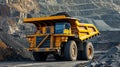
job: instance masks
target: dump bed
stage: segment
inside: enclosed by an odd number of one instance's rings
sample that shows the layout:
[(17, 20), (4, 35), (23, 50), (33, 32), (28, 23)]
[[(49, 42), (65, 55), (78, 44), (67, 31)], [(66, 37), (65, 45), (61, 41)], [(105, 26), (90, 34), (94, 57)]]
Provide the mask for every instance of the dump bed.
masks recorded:
[(99, 31), (98, 30), (93, 24), (89, 24), (81, 23), (78, 21), (76, 21), (76, 25), (77, 33), (79, 37), (82, 41), (85, 40), (89, 39), (95, 36), (99, 35)]
[(24, 19), (24, 23), (32, 23), (36, 25), (37, 26), (39, 24), (47, 24), (45, 25), (53, 24), (53, 25), (58, 22), (62, 22), (60, 23), (65, 22), (70, 23), (71, 27), (71, 32), (72, 33), (67, 35), (69, 35), (73, 34), (71, 35), (75, 35), (73, 36), (76, 37), (80, 39), (81, 41), (86, 40), (95, 36), (99, 34), (99, 32), (97, 28), (92, 24), (89, 24), (81, 23), (78, 19), (64, 16), (65, 15), (62, 15), (58, 16), (50, 16), (46, 17), (34, 18), (28, 18)]

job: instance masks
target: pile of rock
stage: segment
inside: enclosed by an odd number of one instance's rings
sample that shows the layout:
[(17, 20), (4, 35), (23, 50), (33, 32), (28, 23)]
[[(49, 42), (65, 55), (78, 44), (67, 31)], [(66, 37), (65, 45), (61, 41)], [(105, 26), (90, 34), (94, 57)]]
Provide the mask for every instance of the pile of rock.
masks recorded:
[(108, 51), (108, 52), (103, 55), (99, 57), (100, 58), (95, 61), (91, 63), (90, 64), (88, 67), (90, 66), (95, 67), (119, 67), (120, 65), (120, 44), (117, 46), (113, 47), (109, 50)]
[[(4, 18), (3, 21), (0, 22), (0, 26), (1, 28), (0, 33), (0, 37), (1, 41), (5, 43), (7, 47), (5, 49), (1, 48), (0, 50), (1, 60), (23, 60), (27, 59), (32, 60), (33, 59), (32, 54), (28, 51), (25, 49), (27, 48), (29, 44), (25, 38), (20, 38), (22, 37), (18, 35), (18, 37), (16, 37), (12, 34), (9, 34), (8, 30), (9, 31), (10, 30), (9, 25), (7, 21), (7, 18)], [(18, 32), (16, 35), (19, 34)]]

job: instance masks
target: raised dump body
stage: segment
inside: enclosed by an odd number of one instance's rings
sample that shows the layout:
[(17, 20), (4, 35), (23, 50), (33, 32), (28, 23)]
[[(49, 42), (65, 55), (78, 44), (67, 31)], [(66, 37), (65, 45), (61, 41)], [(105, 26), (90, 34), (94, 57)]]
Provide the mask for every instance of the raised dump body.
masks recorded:
[[(36, 60), (45, 60), (48, 54), (52, 53), (55, 57), (57, 59), (63, 59), (63, 58), (67, 60), (74, 60), (82, 58), (83, 59), (92, 59), (93, 57), (93, 47), (91, 42), (86, 42), (86, 40), (98, 35), (99, 35), (99, 32), (96, 27), (92, 24), (88, 24), (80, 23), (81, 22), (77, 19), (69, 17), (63, 16), (65, 15), (62, 15), (58, 16), (52, 16), (37, 18), (28, 18), (24, 19), (24, 23), (32, 23), (36, 25), (37, 31), (32, 35), (27, 35), (27, 38), (30, 43), (30, 47), (28, 49), (29, 51), (33, 51), (33, 54)], [(81, 55), (83, 56), (80, 56)]]

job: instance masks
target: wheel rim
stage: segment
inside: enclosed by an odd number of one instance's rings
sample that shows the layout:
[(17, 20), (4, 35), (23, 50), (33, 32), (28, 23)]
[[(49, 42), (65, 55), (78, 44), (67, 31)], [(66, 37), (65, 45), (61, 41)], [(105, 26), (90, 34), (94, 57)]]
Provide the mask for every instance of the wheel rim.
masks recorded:
[(87, 53), (89, 58), (92, 58), (93, 52), (91, 45), (90, 47), (89, 45)]
[(72, 53), (72, 57), (76, 57), (76, 48), (75, 43), (72, 47), (71, 51)]

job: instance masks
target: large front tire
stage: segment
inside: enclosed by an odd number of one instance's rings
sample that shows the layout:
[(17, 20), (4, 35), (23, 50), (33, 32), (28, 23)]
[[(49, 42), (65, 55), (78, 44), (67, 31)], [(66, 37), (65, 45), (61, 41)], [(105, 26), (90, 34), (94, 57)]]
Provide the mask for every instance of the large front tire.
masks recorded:
[(66, 60), (75, 61), (77, 58), (77, 46), (75, 42), (76, 41), (68, 41), (65, 45), (64, 50), (65, 58)]

